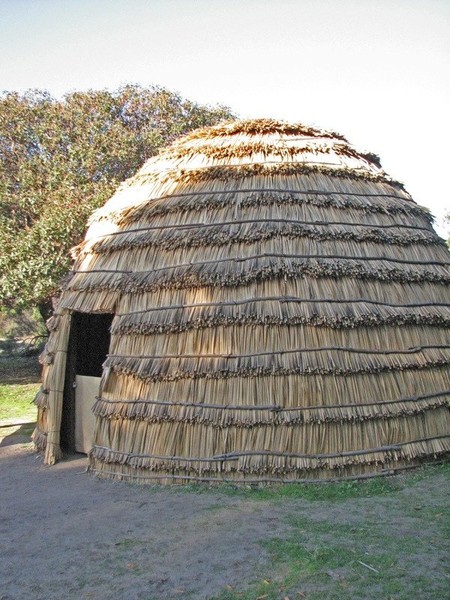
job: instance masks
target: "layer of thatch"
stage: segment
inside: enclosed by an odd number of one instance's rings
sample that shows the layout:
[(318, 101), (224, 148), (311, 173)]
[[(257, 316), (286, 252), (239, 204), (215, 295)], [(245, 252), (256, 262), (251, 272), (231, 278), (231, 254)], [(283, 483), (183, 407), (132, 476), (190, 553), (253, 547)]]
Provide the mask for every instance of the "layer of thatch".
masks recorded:
[(101, 392), (94, 407), (98, 425), (89, 458), (90, 470), (105, 476), (147, 481), (225, 480), (256, 482), (362, 476), (410, 466), (442, 455), (450, 450), (449, 252), (432, 229), (430, 213), (415, 203), (400, 183), (391, 180), (381, 169), (377, 155), (359, 153), (340, 135), (308, 127), (261, 120), (238, 122), (194, 132), (145, 165), (94, 215), (85, 241), (73, 252), (76, 259), (51, 325), (52, 332), (44, 357), (43, 388), (36, 398), (40, 415), (34, 441), (50, 464), (58, 458), (67, 348), (73, 312), (114, 313), (109, 354), (105, 362)]

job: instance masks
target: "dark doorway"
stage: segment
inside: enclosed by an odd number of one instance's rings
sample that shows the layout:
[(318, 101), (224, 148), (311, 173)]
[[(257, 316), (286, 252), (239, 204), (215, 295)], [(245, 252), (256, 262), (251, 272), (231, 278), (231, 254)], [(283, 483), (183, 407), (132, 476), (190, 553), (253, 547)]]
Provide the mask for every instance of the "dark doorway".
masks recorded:
[(102, 377), (102, 365), (106, 358), (109, 351), (110, 339), (110, 330), (114, 314), (95, 314), (75, 312), (72, 316), (67, 358), (61, 429), (61, 446), (63, 450), (75, 452), (76, 380), (77, 375), (95, 377)]

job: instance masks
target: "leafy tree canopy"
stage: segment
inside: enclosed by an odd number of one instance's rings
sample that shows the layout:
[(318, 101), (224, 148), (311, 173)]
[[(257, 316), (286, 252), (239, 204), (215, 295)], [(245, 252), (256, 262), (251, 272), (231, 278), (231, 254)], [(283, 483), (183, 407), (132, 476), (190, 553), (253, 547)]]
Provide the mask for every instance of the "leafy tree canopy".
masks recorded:
[(111, 92), (106, 90), (69, 93), (60, 102), (44, 91), (31, 90), (23, 94), (8, 92), (0, 95), (0, 305), (18, 310), (38, 305), (42, 315), (47, 316), (60, 279), (70, 268), (69, 249), (82, 240), (88, 216), (106, 201), (118, 184), (131, 175), (151, 156), (178, 136), (196, 128), (214, 124), (234, 116), (228, 108), (202, 106), (182, 98), (177, 94), (158, 87), (144, 88), (132, 85)]

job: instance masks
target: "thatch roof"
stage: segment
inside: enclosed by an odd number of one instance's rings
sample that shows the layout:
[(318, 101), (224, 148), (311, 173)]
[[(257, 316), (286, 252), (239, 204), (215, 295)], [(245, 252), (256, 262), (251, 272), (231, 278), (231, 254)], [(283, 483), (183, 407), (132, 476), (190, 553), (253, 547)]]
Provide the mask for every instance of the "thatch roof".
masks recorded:
[(444, 243), (433, 231), (429, 212), (415, 203), (400, 183), (391, 180), (381, 168), (378, 156), (357, 152), (342, 136), (310, 127), (262, 120), (235, 122), (194, 132), (146, 163), (140, 171), (120, 187), (110, 201), (93, 215), (85, 241), (76, 250), (74, 267), (64, 285), (45, 355), (43, 390), (38, 396), (39, 422), (34, 441), (50, 463), (58, 458), (66, 350), (73, 311), (114, 313), (111, 341), (100, 395), (94, 407), (98, 425), (89, 458), (90, 469), (106, 477), (128, 477), (141, 481), (235, 480), (242, 481), (298, 480), (365, 475), (408, 466), (443, 454), (450, 449), (449, 419), (450, 377), (449, 308), (450, 256)]

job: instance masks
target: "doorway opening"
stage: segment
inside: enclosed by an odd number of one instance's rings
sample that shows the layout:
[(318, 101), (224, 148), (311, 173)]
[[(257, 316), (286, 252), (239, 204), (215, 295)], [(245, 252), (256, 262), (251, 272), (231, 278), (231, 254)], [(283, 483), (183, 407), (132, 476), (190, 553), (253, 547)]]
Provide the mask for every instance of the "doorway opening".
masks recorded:
[(94, 314), (73, 312), (68, 347), (61, 427), (61, 449), (71, 452), (88, 452), (92, 440), (94, 419), (92, 413), (92, 407), (99, 390), (102, 367), (109, 350), (111, 334), (110, 329), (114, 315), (107, 313)]

